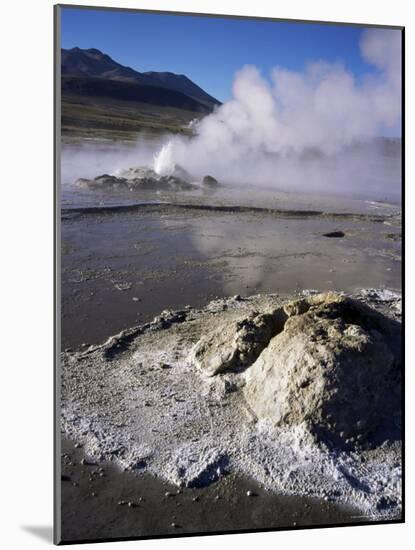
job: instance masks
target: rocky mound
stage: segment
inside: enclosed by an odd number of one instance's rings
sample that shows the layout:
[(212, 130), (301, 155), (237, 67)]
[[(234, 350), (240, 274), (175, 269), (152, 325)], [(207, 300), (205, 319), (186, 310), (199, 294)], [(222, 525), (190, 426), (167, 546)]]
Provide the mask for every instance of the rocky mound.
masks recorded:
[(347, 298), (335, 294), (315, 295), (289, 302), (274, 294), (216, 299), (202, 309), (186, 308), (180, 311), (164, 311), (150, 323), (131, 328), (111, 337), (102, 345), (63, 353), (61, 360), (61, 427), (66, 436), (83, 445), (87, 458), (92, 461), (111, 460), (139, 475), (146, 472), (180, 486), (199, 487), (212, 483), (228, 473), (255, 479), (266, 488), (287, 494), (307, 495), (355, 505), (371, 517), (392, 519), (399, 516), (401, 508), (401, 434), (398, 426), (400, 406), (400, 308), (400, 298), (395, 292), (369, 290)]
[(75, 184), (82, 187), (87, 187), (93, 189), (117, 189), (124, 188), (129, 190), (174, 191), (187, 191), (197, 189), (197, 186), (189, 181), (188, 175), (182, 170), (167, 176), (160, 176), (154, 170), (144, 167), (139, 167), (123, 170), (118, 172), (114, 175), (104, 174), (91, 179), (79, 178)]
[(386, 317), (361, 302), (333, 293), (328, 293), (297, 300), (266, 314), (254, 314), (236, 322), (219, 325), (215, 331), (201, 338), (192, 350), (190, 360), (209, 376), (228, 371), (246, 369), (244, 393), (246, 400), (258, 419), (265, 419), (280, 427), (304, 425), (320, 440), (341, 446), (371, 445), (392, 436), (399, 429), (401, 391), (400, 324)]
[(284, 311), (280, 308), (269, 313), (259, 314), (254, 312), (242, 319), (230, 322), (219, 323), (216, 330), (202, 337), (192, 350), (189, 358), (192, 363), (209, 376), (228, 371), (240, 370), (247, 366), (252, 364), (266, 346), (274, 334), (282, 329), (285, 318)]
[(304, 423), (320, 439), (340, 445), (373, 444), (381, 437), (388, 438), (399, 426), (399, 417), (401, 393), (401, 363), (399, 352), (400, 329), (398, 325), (360, 302), (337, 295), (326, 294), (295, 302), (283, 307), (288, 316), (283, 330), (271, 339), (267, 347), (247, 372), (244, 395), (257, 417), (270, 419), (277, 426), (292, 426)]
[[(92, 179), (81, 178), (76, 181), (76, 185), (93, 189), (125, 189), (131, 191), (139, 190), (162, 191), (189, 191), (199, 189), (198, 183), (192, 182), (192, 178), (188, 172), (179, 165), (175, 165), (171, 174), (165, 175), (161, 175), (157, 173), (152, 169), (147, 167), (134, 167), (117, 171), (113, 174), (106, 174), (100, 175)], [(219, 184), (212, 176), (206, 176), (202, 181), (203, 186), (210, 188), (215, 187)]]
[(217, 187), (219, 183), (218, 182), (213, 176), (207, 175), (203, 178), (202, 182), (203, 184), (204, 185), (208, 187)]

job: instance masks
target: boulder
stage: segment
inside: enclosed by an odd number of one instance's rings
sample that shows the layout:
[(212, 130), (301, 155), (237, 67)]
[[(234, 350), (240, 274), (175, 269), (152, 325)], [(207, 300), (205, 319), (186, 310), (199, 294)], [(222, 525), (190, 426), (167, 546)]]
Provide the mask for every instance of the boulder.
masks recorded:
[(342, 231), (332, 231), (334, 232), (329, 232), (322, 235), (329, 238), (341, 238), (345, 237), (345, 233)]
[(213, 177), (209, 175), (205, 175), (202, 181), (203, 185), (210, 187), (214, 187), (218, 186), (218, 181)]
[(362, 303), (333, 293), (308, 297), (288, 304), (283, 308), (287, 317), (283, 329), (270, 339), (268, 344), (253, 364), (246, 371), (245, 398), (258, 419), (265, 419), (280, 427), (304, 425), (320, 440), (342, 446), (367, 445), (382, 439), (393, 437), (400, 425), (401, 388), (400, 324), (384, 316)]
[(253, 363), (275, 333), (282, 327), (285, 320), (285, 313), (279, 309), (272, 312), (261, 314), (254, 313), (237, 321), (221, 324), (212, 332), (202, 337), (192, 349), (190, 355), (190, 361), (208, 376), (212, 376), (223, 372), (241, 369)]

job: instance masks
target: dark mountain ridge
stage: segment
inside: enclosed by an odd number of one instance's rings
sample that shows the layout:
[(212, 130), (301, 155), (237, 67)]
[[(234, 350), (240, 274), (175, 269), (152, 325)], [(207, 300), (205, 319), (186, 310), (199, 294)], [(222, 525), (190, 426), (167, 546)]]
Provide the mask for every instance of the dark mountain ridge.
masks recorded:
[(134, 82), (89, 76), (62, 76), (61, 83), (62, 95), (65, 97), (75, 96), (101, 98), (109, 98), (114, 101), (131, 102), (136, 102), (163, 107), (171, 107), (205, 115), (212, 111), (206, 104), (175, 90), (167, 89), (158, 86), (144, 85)]
[[(61, 50), (61, 65), (62, 77), (76, 77), (91, 78), (135, 84), (134, 90), (138, 91), (138, 86), (143, 86), (163, 89), (182, 94), (204, 106), (205, 108), (193, 104), (197, 112), (211, 110), (221, 102), (211, 96), (187, 77), (169, 72), (139, 72), (129, 67), (124, 66), (115, 61), (108, 55), (95, 48), (85, 49), (76, 47)], [(66, 82), (66, 86), (73, 87), (74, 80), (72, 78), (70, 82), (63, 78), (63, 82)], [(107, 85), (105, 89), (116, 89), (118, 94), (121, 88), (116, 85), (112, 87)], [(97, 90), (97, 81), (91, 86)], [(82, 85), (85, 92), (85, 79)], [(161, 98), (165, 96), (161, 92)], [(175, 95), (175, 100), (179, 99)]]

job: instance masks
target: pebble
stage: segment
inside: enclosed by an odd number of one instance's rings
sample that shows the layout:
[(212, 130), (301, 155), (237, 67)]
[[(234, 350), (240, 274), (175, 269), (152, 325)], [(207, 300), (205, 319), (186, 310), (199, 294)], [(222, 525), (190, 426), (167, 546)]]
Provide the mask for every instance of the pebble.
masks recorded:
[(118, 501), (118, 505), (126, 505), (127, 504), (126, 501), (122, 500), (120, 501)]
[(170, 497), (174, 495), (170, 492), (168, 491), (166, 492), (165, 493), (165, 497)]
[(246, 493), (247, 496), (249, 497), (254, 496), (254, 493), (250, 490), (249, 489)]

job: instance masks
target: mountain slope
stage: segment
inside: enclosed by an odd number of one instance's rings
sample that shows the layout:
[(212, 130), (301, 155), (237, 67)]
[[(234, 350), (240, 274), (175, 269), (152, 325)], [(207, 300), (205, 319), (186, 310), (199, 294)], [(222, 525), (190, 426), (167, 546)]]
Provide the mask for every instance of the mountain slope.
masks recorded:
[(173, 89), (205, 103), (209, 106), (212, 105), (221, 105), (218, 100), (211, 96), (187, 77), (184, 75), (179, 75), (169, 72), (147, 72), (143, 74), (149, 77), (154, 81), (155, 85), (169, 89)]
[(107, 55), (96, 49), (81, 49), (76, 47), (68, 50), (61, 49), (61, 67), (62, 75), (99, 77), (103, 78), (132, 81), (139, 80), (139, 74), (131, 68), (122, 66)]
[(62, 76), (61, 84), (62, 96), (67, 98), (71, 96), (83, 97), (106, 98), (116, 101), (129, 102), (133, 101), (158, 106), (170, 107), (178, 109), (182, 109), (196, 113), (207, 114), (211, 111), (207, 105), (178, 91), (168, 89), (158, 86), (143, 85), (135, 82), (88, 76)]
[(131, 82), (137, 85), (146, 86), (150, 86), (162, 88), (183, 94), (196, 101), (202, 103), (210, 110), (221, 103), (211, 96), (184, 75), (178, 75), (174, 73), (166, 72), (149, 72), (141, 73), (118, 63), (109, 56), (94, 48), (88, 49), (81, 49), (76, 47), (71, 49), (61, 49), (62, 76), (83, 77), (93, 77), (115, 81)]

